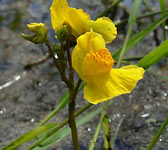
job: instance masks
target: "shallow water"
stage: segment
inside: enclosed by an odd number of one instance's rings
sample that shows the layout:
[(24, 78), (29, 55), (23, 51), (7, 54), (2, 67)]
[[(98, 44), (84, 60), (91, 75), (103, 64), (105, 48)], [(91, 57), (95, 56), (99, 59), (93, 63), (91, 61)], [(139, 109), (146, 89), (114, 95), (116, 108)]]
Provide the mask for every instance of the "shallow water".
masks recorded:
[[(53, 65), (52, 60), (46, 62), (29, 70), (25, 70), (23, 69), (26, 64), (32, 63), (43, 58), (47, 50), (45, 46), (41, 45), (35, 45), (21, 38), (19, 34), (22, 33), (28, 33), (26, 26), (27, 23), (34, 22), (44, 22), (49, 29), (50, 41), (56, 40), (53, 38), (54, 32), (51, 27), (49, 8), (52, 1), (38, 0), (34, 1), (30, 0), (26, 1), (20, 0), (1, 0), (0, 3), (0, 121), (0, 147), (4, 146), (20, 135), (33, 128), (50, 112), (56, 107), (59, 99), (66, 89), (65, 85), (61, 81), (57, 71)], [(111, 126), (113, 135), (116, 128), (121, 118), (125, 118), (121, 125), (115, 145), (115, 150), (139, 150), (140, 146), (146, 147), (161, 124), (164, 120), (168, 111), (168, 83), (153, 76), (147, 73), (142, 81), (141, 80), (135, 90), (130, 95), (126, 95), (116, 98), (114, 104), (109, 109), (109, 116), (112, 122)], [(90, 14), (93, 19), (95, 16), (107, 7), (106, 1), (94, 0), (89, 1), (85, 0), (71, 0), (70, 5), (78, 8), (82, 8)], [(98, 117), (79, 128), (79, 135), (81, 150), (87, 150), (93, 135)], [(135, 47), (135, 51), (128, 52), (127, 56), (144, 55), (155, 48), (155, 43), (152, 39), (154, 35), (150, 34), (143, 42)], [(167, 150), (168, 144), (168, 130), (165, 131), (154, 149), (157, 150)], [(56, 150), (72, 149), (71, 138), (69, 135), (66, 139), (61, 141), (51, 149)], [(123, 42), (124, 38), (123, 30), (109, 47), (114, 52)], [(67, 116), (67, 112), (63, 109), (52, 121), (62, 122)], [(95, 150), (103, 149), (103, 134), (101, 133), (96, 146)], [(87, 102), (82, 99), (82, 93), (80, 93), (77, 102), (77, 108), (79, 108)], [(160, 69), (157, 64), (154, 69), (160, 70), (166, 75), (168, 75), (165, 69)], [(130, 0), (125, 0), (124, 3), (129, 9), (131, 5)], [(158, 8), (155, 0), (151, 1), (151, 3)], [(122, 14), (120, 9), (118, 14)], [(115, 18), (120, 18), (120, 16)]]

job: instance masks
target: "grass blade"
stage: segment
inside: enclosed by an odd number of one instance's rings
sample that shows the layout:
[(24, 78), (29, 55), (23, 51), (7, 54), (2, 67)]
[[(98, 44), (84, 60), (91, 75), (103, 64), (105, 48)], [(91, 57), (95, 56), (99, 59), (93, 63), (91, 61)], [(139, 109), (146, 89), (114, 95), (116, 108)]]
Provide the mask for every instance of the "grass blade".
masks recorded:
[[(168, 13), (166, 13), (166, 14), (162, 16), (146, 28), (132, 37), (128, 42), (126, 48), (125, 52), (127, 52), (134, 46), (138, 43), (146, 37), (144, 36), (147, 36), (150, 32), (154, 30), (167, 19), (168, 19)], [(120, 48), (113, 54), (113, 58), (116, 60), (117, 60), (121, 51), (122, 47)]]
[(159, 46), (151, 52), (144, 57), (144, 58), (139, 61), (137, 65), (140, 67), (144, 67), (142, 68), (147, 69), (158, 62), (164, 57), (168, 56), (168, 40), (165, 41)]
[(135, 23), (136, 21), (136, 20), (138, 13), (139, 8), (142, 2), (142, 0), (134, 0), (133, 3), (133, 5), (131, 9), (131, 13), (129, 17), (128, 23), (131, 24)]
[(5, 147), (1, 149), (3, 150), (13, 150), (20, 146), (22, 144), (33, 139), (34, 139), (41, 134), (56, 126), (57, 124), (55, 123), (51, 123), (53, 124), (50, 124), (43, 126), (36, 127), (35, 129), (31, 130), (28, 132), (24, 134), (12, 142), (8, 145)]
[[(47, 150), (47, 147), (49, 147), (53, 145), (61, 140), (66, 136), (70, 134), (71, 132), (70, 128), (68, 126), (64, 128), (56, 132), (56, 133), (52, 135), (47, 139), (43, 141), (40, 145), (41, 146), (33, 149), (34, 150)], [(89, 121), (91, 119), (96, 115), (102, 111), (102, 106), (98, 108), (97, 109), (92, 111), (76, 121), (77, 123), (77, 127), (78, 127)]]

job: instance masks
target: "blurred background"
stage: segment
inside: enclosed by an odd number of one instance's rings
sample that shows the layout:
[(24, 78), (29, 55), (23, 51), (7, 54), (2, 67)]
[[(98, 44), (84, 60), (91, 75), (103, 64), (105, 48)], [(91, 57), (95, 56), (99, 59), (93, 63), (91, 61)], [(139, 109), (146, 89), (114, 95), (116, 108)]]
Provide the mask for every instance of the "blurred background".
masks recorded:
[[(60, 78), (58, 71), (54, 66), (51, 59), (47, 59), (47, 55), (48, 51), (45, 45), (36, 45), (25, 40), (20, 36), (20, 32), (30, 34), (26, 26), (29, 22), (44, 22), (49, 31), (49, 38), (50, 42), (57, 42), (54, 37), (55, 33), (51, 27), (50, 14), (50, 7), (53, 0), (4, 0), (0, 0), (0, 148), (6, 145), (16, 138), (34, 127), (57, 106), (59, 100), (66, 90), (66, 87)], [(151, 140), (163, 121), (164, 121), (168, 112), (168, 80), (164, 80), (150, 72), (146, 72), (144, 79), (140, 81), (135, 89), (131, 94), (118, 97), (114, 99), (114, 103), (110, 106), (108, 110), (111, 121), (112, 137), (119, 124), (120, 127), (115, 144), (115, 150), (139, 150), (141, 146), (146, 147)], [(152, 32), (142, 41), (133, 48), (125, 57), (131, 57), (135, 56), (142, 57), (151, 51), (162, 42), (162, 31), (160, 26), (156, 31)], [(72, 7), (81, 8), (90, 15), (93, 19), (110, 6), (113, 0), (72, 0), (68, 2)], [(79, 134), (79, 138), (81, 150), (87, 150), (92, 137), (99, 117), (97, 115), (94, 119), (78, 128)], [(132, 0), (124, 0), (122, 6), (115, 7), (107, 14), (116, 24), (124, 20), (128, 19), (130, 9), (132, 5)], [(127, 22), (119, 25), (117, 38), (108, 46), (109, 50), (113, 53), (123, 44), (128, 27)], [(159, 11), (160, 7), (157, 0), (148, 0), (148, 6), (143, 3), (140, 10), (139, 16), (149, 13), (149, 8), (153, 11)], [(72, 150), (71, 136), (68, 136), (51, 148), (51, 150)], [(167, 127), (154, 149), (157, 150), (168, 150), (168, 129)], [(168, 60), (164, 59), (152, 68), (152, 69), (158, 73), (168, 77)], [(133, 35), (148, 25), (152, 23), (151, 17), (139, 20), (134, 26)], [(65, 107), (52, 121), (62, 122), (67, 116)], [(87, 103), (83, 98), (82, 90), (78, 95), (77, 104), (77, 109)], [(101, 133), (97, 142), (95, 150), (103, 150), (103, 134)], [(24, 66), (46, 59), (46, 61), (28, 69)], [(160, 15), (156, 15), (153, 19), (160, 17)], [(27, 147), (26, 143), (21, 149)]]

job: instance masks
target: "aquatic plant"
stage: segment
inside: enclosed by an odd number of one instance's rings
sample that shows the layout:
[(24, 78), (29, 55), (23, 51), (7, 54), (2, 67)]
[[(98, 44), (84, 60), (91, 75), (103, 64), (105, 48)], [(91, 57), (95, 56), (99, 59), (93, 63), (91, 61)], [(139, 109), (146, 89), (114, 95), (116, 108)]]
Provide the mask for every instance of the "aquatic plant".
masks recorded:
[[(148, 54), (139, 59), (138, 65), (134, 65), (127, 61), (123, 61), (123, 55), (127, 52), (150, 32), (157, 28), (160, 24), (165, 25), (165, 20), (168, 19), (168, 15), (162, 6), (162, 13), (161, 17), (143, 30), (136, 34), (131, 38), (132, 29), (138, 17), (138, 11), (143, 0), (135, 0), (132, 7), (129, 17), (127, 21), (129, 26), (123, 46), (112, 55), (105, 45), (112, 42), (117, 36), (117, 29), (112, 20), (105, 16), (97, 19), (96, 21), (91, 20), (90, 16), (81, 9), (71, 8), (68, 4), (66, 0), (54, 0), (51, 6), (51, 18), (52, 26), (55, 32), (55, 36), (59, 42), (59, 45), (54, 43), (51, 47), (48, 36), (48, 30), (43, 23), (31, 23), (27, 25), (30, 31), (34, 33), (33, 35), (20, 34), (23, 38), (36, 44), (43, 43), (48, 47), (49, 52), (54, 64), (59, 72), (62, 80), (68, 86), (68, 91), (63, 95), (57, 108), (35, 128), (21, 136), (2, 149), (5, 150), (10, 150), (15, 149), (29, 140), (36, 139), (36, 142), (27, 149), (28, 150), (36, 149), (39, 150), (43, 150), (52, 145), (57, 141), (69, 134), (69, 127), (71, 131), (74, 150), (79, 150), (79, 145), (77, 127), (91, 118), (100, 112), (100, 117), (91, 143), (90, 144), (89, 150), (93, 150), (102, 125), (104, 132), (104, 149), (113, 149), (114, 147), (115, 135), (112, 143), (110, 139), (110, 122), (106, 111), (113, 101), (112, 98), (119, 96), (119, 95), (131, 93), (139, 80), (143, 78), (144, 72), (163, 58), (163, 57), (168, 56), (168, 40), (166, 40), (165, 31), (163, 27), (163, 36), (164, 42), (161, 44)], [(54, 123), (45, 125), (54, 115), (69, 104), (68, 111), (68, 118), (60, 124)], [(76, 97), (80, 89), (84, 88), (84, 97), (89, 103), (76, 112), (75, 113)], [(104, 105), (89, 113), (80, 120), (76, 121), (76, 117), (95, 104), (100, 103), (104, 101)], [(147, 149), (151, 150), (168, 123), (167, 118)], [(79, 77), (78, 81), (74, 81), (74, 70), (78, 73)], [(71, 52), (70, 42), (75, 42), (75, 45)], [(111, 6), (115, 6), (119, 4), (121, 0), (119, 0)], [(128, 65), (120, 67), (121, 64), (125, 65), (125, 63), (130, 63), (130, 65)], [(67, 123), (70, 126), (62, 129)], [(106, 15), (108, 8), (102, 15)], [(163, 0), (160, 6), (164, 5)], [(115, 62), (117, 65), (113, 68)], [(150, 14), (149, 17), (154, 14)]]

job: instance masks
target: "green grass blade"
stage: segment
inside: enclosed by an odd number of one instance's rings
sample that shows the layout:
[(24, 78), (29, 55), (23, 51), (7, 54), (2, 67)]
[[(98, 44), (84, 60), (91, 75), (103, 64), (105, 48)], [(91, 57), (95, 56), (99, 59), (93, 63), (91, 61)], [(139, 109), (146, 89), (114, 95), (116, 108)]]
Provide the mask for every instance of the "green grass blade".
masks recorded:
[(20, 146), (22, 144), (33, 139), (34, 139), (41, 134), (56, 126), (57, 124), (55, 123), (51, 123), (53, 124), (50, 124), (43, 126), (36, 127), (35, 129), (31, 130), (28, 132), (24, 134), (12, 142), (8, 145), (5, 147), (1, 149), (3, 150), (13, 150)]
[(144, 67), (142, 68), (147, 69), (158, 62), (164, 57), (168, 56), (168, 40), (165, 41), (159, 46), (151, 52), (144, 57), (144, 58), (139, 61), (137, 65), (140, 67)]
[(129, 27), (126, 35), (126, 39), (125, 40), (122, 48), (118, 59), (116, 68), (119, 68), (123, 57), (125, 53), (127, 48), (128, 42), (130, 38), (133, 26), (136, 21), (136, 20), (138, 13), (139, 8), (142, 2), (142, 0), (134, 0), (133, 5), (131, 9), (131, 11), (128, 22), (129, 23)]
[(162, 14), (164, 15), (166, 12), (166, 7), (165, 0), (159, 0), (161, 11)]
[[(127, 52), (134, 46), (138, 43), (146, 37), (144, 36), (147, 36), (150, 32), (154, 30), (167, 19), (168, 19), (168, 13), (166, 13), (166, 14), (162, 16), (150, 25), (140, 32), (136, 34), (128, 41), (125, 53)], [(119, 48), (113, 55), (113, 57), (116, 61), (118, 59), (120, 52), (122, 48), (123, 47)]]
[[(70, 134), (71, 132), (70, 128), (68, 126), (58, 131), (47, 139), (40, 144), (40, 147), (35, 148), (32, 150), (47, 150), (47, 147), (49, 147), (53, 145), (61, 140), (66, 136)], [(76, 121), (77, 125), (77, 127), (78, 127), (89, 121), (91, 119), (96, 115), (102, 111), (102, 106), (92, 111)]]
[(133, 7), (132, 5), (131, 11), (128, 22), (130, 24), (132, 24), (136, 22), (136, 20), (138, 13), (139, 8), (142, 2), (142, 0), (134, 0), (133, 3)]

